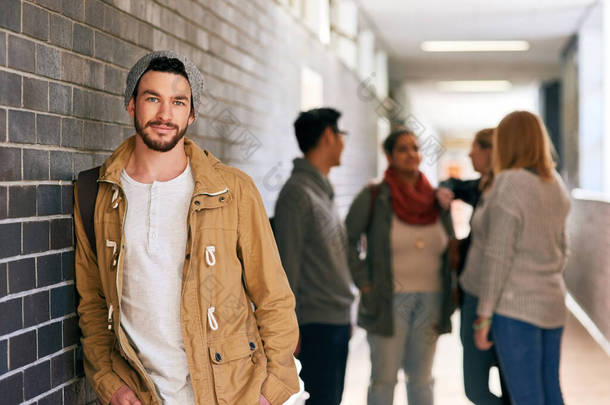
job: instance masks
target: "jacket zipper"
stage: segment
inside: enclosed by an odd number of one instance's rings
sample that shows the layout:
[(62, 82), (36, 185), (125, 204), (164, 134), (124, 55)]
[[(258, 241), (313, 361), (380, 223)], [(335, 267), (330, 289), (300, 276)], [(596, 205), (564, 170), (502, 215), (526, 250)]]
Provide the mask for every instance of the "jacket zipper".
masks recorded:
[[(143, 375), (148, 383), (152, 394), (157, 401), (158, 405), (162, 403), (159, 397), (157, 396), (156, 387), (143, 367), (138, 359), (135, 360), (131, 358), (125, 350), (122, 342), (120, 329), (114, 333), (118, 333), (118, 341), (120, 349), (131, 362), (136, 365), (141, 374)], [(119, 289), (119, 268), (121, 261), (121, 257), (123, 250), (124, 229), (127, 211), (127, 205), (128, 203), (126, 198), (124, 198), (125, 202), (125, 208), (121, 228), (121, 245), (119, 249), (119, 254), (116, 260), (117, 264), (115, 283), (115, 287), (117, 292), (118, 306), (117, 312), (121, 313), (121, 298), (118, 293)], [(125, 194), (120, 184), (106, 180), (98, 180), (98, 182), (103, 182), (111, 184), (117, 187), (123, 195)], [(121, 327), (119, 323), (119, 328)]]

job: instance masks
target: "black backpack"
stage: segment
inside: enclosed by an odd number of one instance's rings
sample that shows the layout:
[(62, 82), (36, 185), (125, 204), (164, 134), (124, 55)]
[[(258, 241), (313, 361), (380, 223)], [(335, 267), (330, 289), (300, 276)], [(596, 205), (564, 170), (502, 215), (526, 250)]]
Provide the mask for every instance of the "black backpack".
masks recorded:
[(78, 194), (78, 200), (81, 218), (90, 246), (94, 254), (97, 255), (96, 248), (94, 221), (94, 215), (95, 205), (98, 189), (98, 185), (97, 181), (99, 177), (100, 165), (91, 169), (86, 170), (79, 173), (77, 178)]

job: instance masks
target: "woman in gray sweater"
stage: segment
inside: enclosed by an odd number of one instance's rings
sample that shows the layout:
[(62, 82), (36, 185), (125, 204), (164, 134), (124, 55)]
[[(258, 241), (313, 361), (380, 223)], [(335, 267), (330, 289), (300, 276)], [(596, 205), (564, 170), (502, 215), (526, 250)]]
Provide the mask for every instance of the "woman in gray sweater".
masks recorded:
[[(551, 144), (544, 125), (536, 115), (523, 111), (516, 111), (506, 116), (500, 123), (494, 135), (493, 165), (496, 177), (492, 190), (483, 203), (473, 223), (473, 232), (487, 241), (478, 266), (480, 274), (471, 274), (478, 282), (479, 301), (477, 311), (478, 317), (473, 326), (475, 330), (475, 343), (480, 350), (490, 349), (492, 336), (510, 395), (515, 405), (563, 405), (559, 381), (559, 367), (560, 345), (565, 317), (565, 287), (562, 274), (567, 256), (566, 223), (570, 202), (565, 186), (555, 170), (551, 154)], [(462, 277), (462, 284), (468, 281)]]

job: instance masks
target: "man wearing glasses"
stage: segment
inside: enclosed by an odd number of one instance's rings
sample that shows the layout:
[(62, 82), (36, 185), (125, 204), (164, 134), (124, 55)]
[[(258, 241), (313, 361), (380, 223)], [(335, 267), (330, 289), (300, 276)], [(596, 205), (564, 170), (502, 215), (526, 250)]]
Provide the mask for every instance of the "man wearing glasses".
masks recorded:
[(296, 297), (297, 315), (300, 331), (300, 350), (298, 357), (303, 367), (301, 376), (310, 395), (307, 405), (339, 405), (342, 397), (350, 331), (350, 310), (354, 298), (346, 253), (347, 239), (344, 227), (334, 202), (334, 191), (327, 177), (331, 168), (339, 165), (343, 149), (345, 132), (338, 129), (338, 120), (342, 113), (330, 108), (319, 108), (300, 113), (294, 124), (297, 141), (305, 157), (295, 159), (291, 176), (283, 187), (276, 203), (274, 228), (281, 259), (292, 289)]

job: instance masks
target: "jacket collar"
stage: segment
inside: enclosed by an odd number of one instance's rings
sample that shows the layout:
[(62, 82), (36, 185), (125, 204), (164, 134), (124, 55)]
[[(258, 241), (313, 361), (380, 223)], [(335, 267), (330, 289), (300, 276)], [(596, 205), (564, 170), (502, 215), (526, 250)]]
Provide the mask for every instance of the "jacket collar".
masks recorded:
[(326, 194), (328, 194), (331, 200), (334, 198), (334, 191), (328, 179), (323, 176), (321, 172), (306, 159), (304, 158), (296, 158), (293, 162), (294, 165), (293, 170), (293, 174), (299, 173), (307, 176), (312, 179), (315, 183), (319, 185)]
[[(217, 166), (222, 163), (208, 151), (200, 149), (192, 140), (184, 137), (185, 145), (185, 151), (189, 159), (193, 176), (195, 183), (194, 190), (194, 194), (219, 194), (229, 189), (226, 183), (220, 174)], [(138, 135), (134, 135), (123, 142), (112, 154), (105, 162), (102, 166), (99, 180), (120, 184), (120, 176), (122, 171), (126, 166), (135, 147), (135, 137)]]

